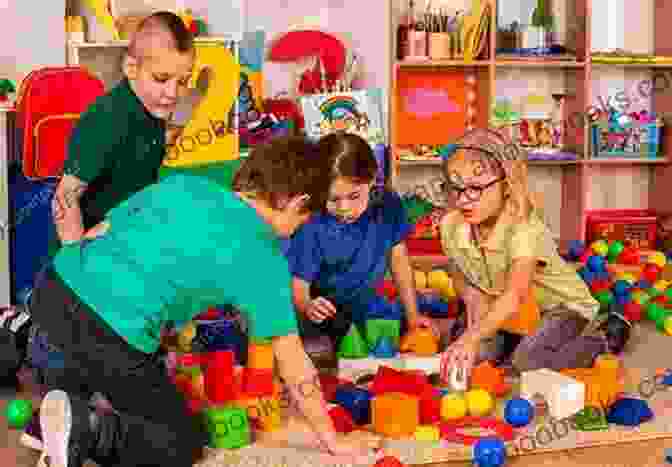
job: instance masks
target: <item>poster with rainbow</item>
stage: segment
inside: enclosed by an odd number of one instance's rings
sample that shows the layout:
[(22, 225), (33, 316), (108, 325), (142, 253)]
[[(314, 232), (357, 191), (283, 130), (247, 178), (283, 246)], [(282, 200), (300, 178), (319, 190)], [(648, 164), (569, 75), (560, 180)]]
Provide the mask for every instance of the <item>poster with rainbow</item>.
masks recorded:
[(317, 139), (334, 131), (344, 131), (357, 134), (364, 138), (374, 147), (378, 144), (385, 144), (385, 129), (383, 113), (383, 95), (380, 89), (365, 89), (345, 92), (309, 95), (301, 97), (301, 104), (306, 126), (306, 132), (309, 137)]

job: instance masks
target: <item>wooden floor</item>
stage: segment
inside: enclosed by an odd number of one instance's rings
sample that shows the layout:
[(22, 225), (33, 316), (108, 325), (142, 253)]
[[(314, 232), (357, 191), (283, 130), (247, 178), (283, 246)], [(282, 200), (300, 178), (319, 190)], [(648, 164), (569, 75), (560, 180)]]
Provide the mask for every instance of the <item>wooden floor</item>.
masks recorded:
[[(559, 453), (531, 455), (510, 459), (506, 465), (514, 467), (536, 467), (545, 466), (562, 467), (579, 466), (602, 467), (662, 467), (666, 465), (665, 458), (665, 448), (672, 448), (672, 439), (643, 442), (635, 442), (605, 447), (596, 447), (570, 450)], [(629, 351), (624, 359), (625, 365), (631, 370), (642, 372), (642, 377), (648, 375), (657, 368), (668, 368), (672, 366), (669, 353), (672, 348), (672, 337), (663, 335), (646, 323), (632, 339)], [(0, 431), (7, 434), (0, 437), (8, 442), (0, 442), (0, 466), (34, 467), (37, 460), (37, 454), (19, 445), (18, 441), (20, 434), (17, 430), (9, 430), (3, 417), (0, 421)], [(35, 403), (39, 404), (39, 397), (28, 379), (23, 396), (33, 398)], [(0, 395), (0, 409), (4, 410), (5, 404), (17, 395), (6, 392)], [(435, 464), (433, 465), (469, 466), (465, 461), (446, 464)]]

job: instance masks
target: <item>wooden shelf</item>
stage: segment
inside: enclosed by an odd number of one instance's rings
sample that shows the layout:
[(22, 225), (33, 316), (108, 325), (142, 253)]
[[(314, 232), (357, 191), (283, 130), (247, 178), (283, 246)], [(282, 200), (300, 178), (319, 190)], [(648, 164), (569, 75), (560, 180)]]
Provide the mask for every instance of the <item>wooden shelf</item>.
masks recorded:
[(672, 68), (672, 62), (662, 63), (620, 63), (616, 62), (612, 63), (600, 62), (591, 61), (591, 66), (594, 67), (601, 67), (599, 68), (608, 67), (636, 68), (638, 69), (645, 68)]
[(670, 160), (665, 157), (653, 159), (648, 159), (644, 158), (640, 159), (632, 158), (608, 158), (590, 158), (582, 160), (581, 163), (587, 165), (599, 165), (614, 166), (612, 165), (625, 166), (650, 165), (665, 165), (670, 164)]
[(552, 68), (581, 68), (585, 67), (585, 62), (580, 61), (562, 60), (547, 60), (543, 59), (531, 60), (503, 60), (499, 59), (495, 61), (495, 66), (502, 67), (538, 67), (545, 68), (543, 67)]
[(401, 61), (397, 61), (395, 65), (397, 69), (403, 68), (434, 67), (486, 67), (492, 63), (488, 60), (475, 60), (470, 62), (466, 62), (463, 60), (442, 60), (406, 59)]

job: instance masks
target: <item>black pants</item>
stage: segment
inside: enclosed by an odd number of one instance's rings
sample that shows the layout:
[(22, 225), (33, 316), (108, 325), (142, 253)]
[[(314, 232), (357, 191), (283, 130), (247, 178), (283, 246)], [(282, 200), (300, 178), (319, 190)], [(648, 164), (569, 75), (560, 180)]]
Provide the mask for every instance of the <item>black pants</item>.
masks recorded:
[(166, 466), (187, 467), (199, 460), (208, 437), (201, 420), (190, 415), (185, 399), (167, 377), (164, 366), (152, 355), (145, 354), (130, 346), (73, 293), (52, 270), (48, 270), (44, 278), (35, 289), (32, 301), (33, 319), (48, 336), (49, 342), (63, 350), (64, 367), (47, 374), (48, 389), (61, 389), (86, 401), (95, 392), (105, 393), (118, 414), (103, 415), (100, 425), (101, 438), (91, 458), (103, 467), (112, 466)]

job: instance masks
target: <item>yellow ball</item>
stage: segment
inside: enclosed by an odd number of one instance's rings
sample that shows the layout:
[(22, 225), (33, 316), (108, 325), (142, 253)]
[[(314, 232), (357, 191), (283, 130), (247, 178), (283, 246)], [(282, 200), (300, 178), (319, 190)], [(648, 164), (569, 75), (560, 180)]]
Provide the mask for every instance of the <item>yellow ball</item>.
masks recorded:
[(416, 270), (414, 271), (415, 281), (415, 285), (416, 289), (424, 289), (428, 287), (427, 280), (427, 275), (422, 271)]
[(440, 435), (439, 428), (433, 425), (419, 425), (416, 429), (414, 436), (415, 440), (420, 441), (437, 441), (440, 439)]
[(671, 316), (667, 318), (664, 323), (664, 327), (666, 334), (672, 336), (672, 316)]
[(599, 240), (594, 242), (591, 244), (591, 249), (597, 254), (601, 256), (605, 256), (608, 254), (609, 246), (607, 241), (603, 240)]
[(464, 417), (467, 413), (467, 403), (464, 397), (458, 394), (445, 394), (441, 400), (441, 408), (440, 415), (443, 420), (452, 420)]
[(494, 408), (494, 402), (493, 398), (488, 391), (481, 389), (474, 389), (467, 392), (465, 397), (469, 414), (475, 416), (484, 416), (490, 413)]
[(443, 299), (450, 300), (456, 296), (451, 279), (445, 271), (441, 270), (433, 270), (427, 274), (427, 287), (438, 291)]
[(667, 260), (666, 255), (663, 253), (659, 251), (653, 251), (648, 257), (648, 262), (656, 265), (660, 267), (660, 268), (664, 268), (666, 264)]
[(653, 284), (653, 288), (661, 292), (665, 292), (670, 285), (670, 281), (663, 279), (659, 279)]

